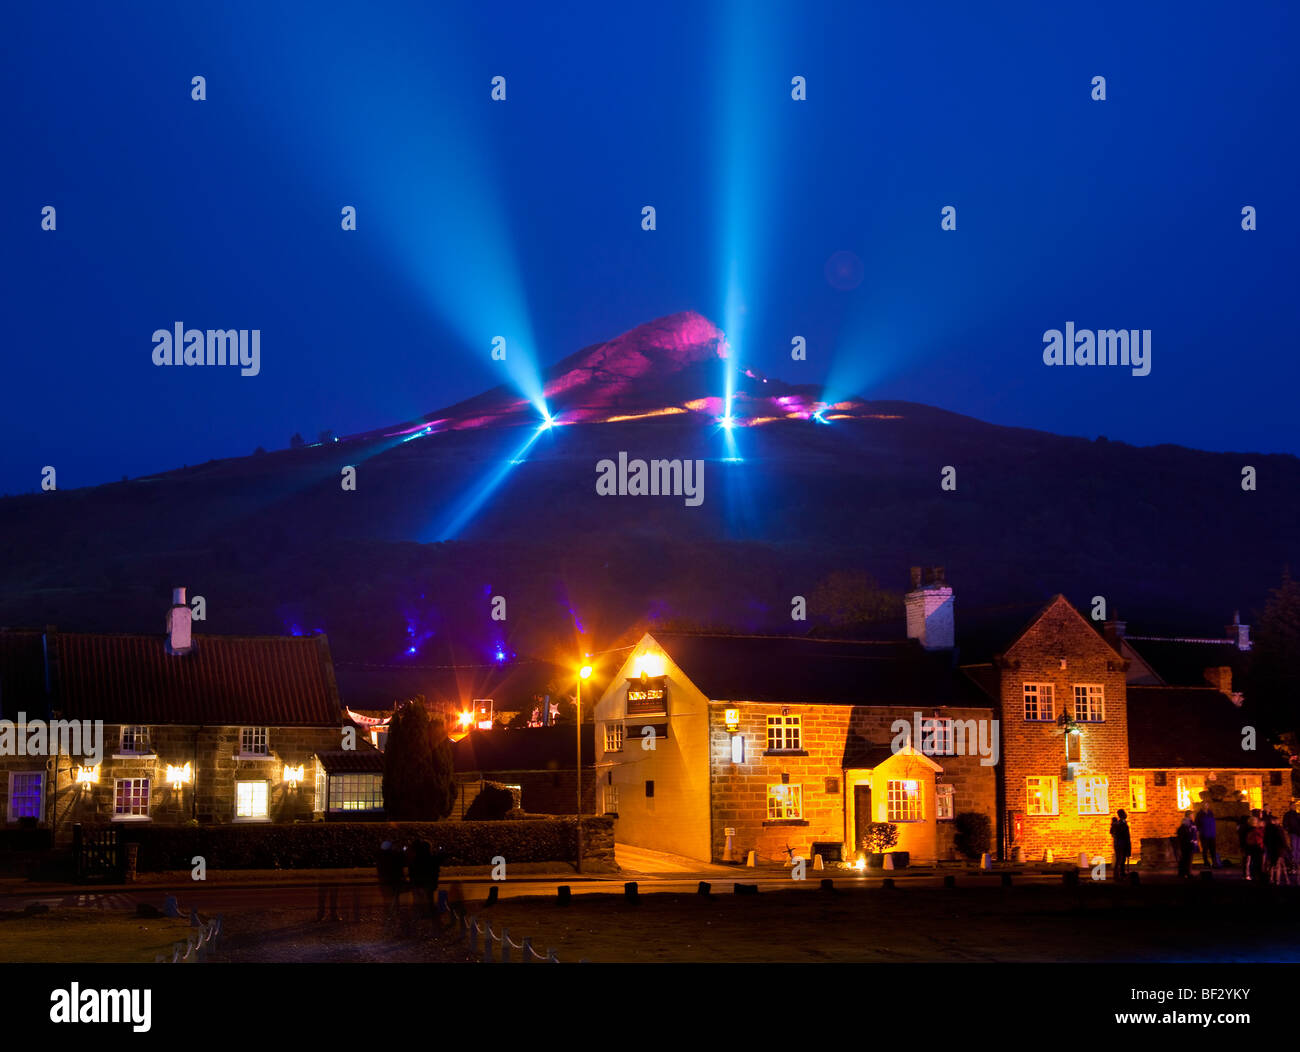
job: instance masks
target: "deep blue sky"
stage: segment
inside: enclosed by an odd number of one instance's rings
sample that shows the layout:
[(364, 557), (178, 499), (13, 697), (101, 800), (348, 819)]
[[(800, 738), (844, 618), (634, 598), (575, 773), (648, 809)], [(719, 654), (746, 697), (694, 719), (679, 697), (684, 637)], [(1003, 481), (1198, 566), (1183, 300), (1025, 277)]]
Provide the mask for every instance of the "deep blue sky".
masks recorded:
[[(491, 337), (508, 332), (517, 369), (529, 347), (543, 365), (658, 315), (691, 307), (723, 324), (728, 272), (734, 263), (747, 309), (741, 359), (773, 376), (929, 403), (1002, 423), (1145, 443), (1169, 441), (1215, 450), (1300, 451), (1294, 419), (1296, 359), (1297, 8), (1292, 4), (889, 4), (713, 4), (659, 1), (648, 4), (366, 4), (76, 5), (9, 3), (0, 14), (4, 116), (0, 262), (8, 326), (0, 433), (0, 493), (37, 489), (42, 465), (56, 465), (61, 489), (286, 445), (291, 433), (366, 431), (454, 402), (505, 378), (488, 357)], [(1081, 327), (1153, 329), (1152, 375), (1139, 379), (1120, 369), (1050, 369), (1041, 364), (1042, 332), (1071, 320)], [(262, 329), (262, 375), (152, 366), (152, 332), (174, 324)], [(865, 279), (851, 292), (830, 287), (823, 266), (839, 250), (862, 259)], [(809, 362), (789, 361), (791, 335), (809, 339)], [(490, 77), (507, 76), (507, 103), (489, 101)], [(1240, 207), (1256, 206), (1260, 230), (1240, 230)], [(940, 208), (958, 207), (958, 231), (940, 231)], [(357, 206), (358, 232), (341, 231), (339, 209)], [(807, 77), (808, 102), (790, 100), (790, 77)], [(57, 207), (58, 231), (40, 231), (40, 209)], [(642, 205), (657, 207), (658, 230), (640, 230)], [(1090, 79), (1107, 77), (1108, 101), (1090, 100)], [(207, 77), (208, 101), (190, 100), (193, 75)]]

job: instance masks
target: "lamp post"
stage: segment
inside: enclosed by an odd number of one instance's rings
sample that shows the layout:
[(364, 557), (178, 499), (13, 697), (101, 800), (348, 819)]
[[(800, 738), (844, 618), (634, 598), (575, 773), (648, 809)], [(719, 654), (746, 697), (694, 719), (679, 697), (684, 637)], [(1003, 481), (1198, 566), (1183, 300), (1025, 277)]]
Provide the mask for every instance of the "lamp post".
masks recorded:
[(576, 834), (577, 850), (575, 872), (581, 873), (582, 831), (581, 823), (582, 811), (581, 770), (581, 689), (582, 681), (590, 677), (592, 670), (591, 665), (582, 665), (578, 671), (578, 678), (576, 682), (575, 703), (576, 751), (576, 783), (577, 787)]

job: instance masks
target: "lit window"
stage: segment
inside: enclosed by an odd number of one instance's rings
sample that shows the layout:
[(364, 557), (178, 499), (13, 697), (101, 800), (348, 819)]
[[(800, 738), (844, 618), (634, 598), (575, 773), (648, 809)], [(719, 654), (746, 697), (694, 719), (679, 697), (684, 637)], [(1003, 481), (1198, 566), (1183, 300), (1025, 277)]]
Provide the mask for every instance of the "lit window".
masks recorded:
[(242, 727), (241, 732), (240, 754), (246, 756), (268, 756), (268, 736), (266, 727)]
[(1245, 795), (1248, 805), (1252, 809), (1263, 809), (1262, 786), (1262, 775), (1235, 775), (1234, 789)]
[(767, 716), (767, 751), (772, 752), (801, 750), (801, 716)]
[(382, 774), (345, 774), (335, 775), (329, 779), (329, 811), (371, 811), (383, 809)]
[(1108, 779), (1102, 776), (1090, 776), (1078, 779), (1076, 783), (1078, 810), (1078, 815), (1104, 815), (1109, 813), (1108, 794)]
[(605, 814), (618, 814), (619, 808), (619, 786), (608, 785), (604, 787), (604, 805), (603, 810)]
[(132, 725), (124, 725), (121, 729), (120, 753), (131, 755), (151, 754), (152, 750), (148, 726)]
[(123, 820), (148, 818), (149, 808), (150, 780), (146, 778), (117, 779), (115, 787), (114, 820)]
[(1104, 721), (1104, 693), (1102, 685), (1090, 684), (1075, 684), (1074, 689), (1074, 719), (1078, 722), (1099, 722)]
[(954, 722), (952, 718), (923, 718), (921, 724), (921, 742), (920, 751), (927, 756), (936, 755), (955, 755), (954, 730)]
[(887, 822), (904, 822), (921, 821), (923, 817), (921, 782), (917, 780), (889, 780), (887, 788)]
[(952, 784), (941, 783), (936, 785), (936, 820), (952, 820), (954, 816), (954, 788)]
[(1055, 719), (1054, 706), (1054, 688), (1053, 684), (1033, 683), (1025, 683), (1024, 688), (1024, 712), (1026, 721), (1049, 721)]
[(773, 784), (768, 786), (767, 799), (767, 820), (797, 820), (802, 818), (802, 785)]
[(1026, 815), (1058, 815), (1057, 784), (1057, 776), (1033, 776), (1026, 779), (1027, 786), (1026, 797)]
[(1203, 775), (1177, 776), (1176, 786), (1178, 806), (1180, 810), (1192, 809), (1199, 806), (1201, 795), (1205, 787), (1205, 779)]
[(236, 781), (236, 817), (243, 819), (262, 819), (268, 817), (268, 782), (264, 780)]
[(1129, 782), (1130, 797), (1129, 810), (1136, 812), (1143, 812), (1147, 810), (1145, 775), (1130, 775)]
[(617, 721), (605, 723), (605, 752), (617, 752), (622, 750), (624, 737), (624, 726), (622, 722)]
[(34, 772), (11, 772), (9, 783), (9, 821), (16, 821), (23, 818), (34, 818), (39, 821), (43, 816), (43, 807), (44, 771)]

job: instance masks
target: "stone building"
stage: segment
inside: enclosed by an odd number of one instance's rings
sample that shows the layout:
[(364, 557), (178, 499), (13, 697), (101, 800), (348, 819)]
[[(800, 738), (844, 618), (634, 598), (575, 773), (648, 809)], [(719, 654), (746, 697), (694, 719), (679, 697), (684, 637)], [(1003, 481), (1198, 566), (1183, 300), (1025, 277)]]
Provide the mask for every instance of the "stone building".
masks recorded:
[(321, 817), (382, 813), (381, 767), (370, 759), (379, 755), (358, 729), (345, 724), (325, 637), (231, 637), (194, 635), (183, 589), (176, 589), (165, 633), (158, 636), (0, 631), (0, 715), (17, 743), (46, 726), (50, 732), (42, 750), (7, 748), (0, 729), (0, 809), (6, 825), (44, 825), (66, 839), (73, 824), (286, 822)]

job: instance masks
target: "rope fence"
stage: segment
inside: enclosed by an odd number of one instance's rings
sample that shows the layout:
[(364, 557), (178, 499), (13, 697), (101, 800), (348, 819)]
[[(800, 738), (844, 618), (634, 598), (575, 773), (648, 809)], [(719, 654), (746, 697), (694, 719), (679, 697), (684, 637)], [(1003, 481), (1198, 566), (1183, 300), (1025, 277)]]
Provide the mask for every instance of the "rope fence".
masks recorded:
[(493, 931), (490, 922), (481, 921), (477, 915), (470, 915), (459, 906), (451, 905), (443, 907), (452, 917), (452, 929), (456, 938), (465, 937), (471, 955), (485, 963), (560, 963), (554, 949), (547, 947), (545, 954), (537, 952), (528, 937), (517, 943), (504, 926), (499, 933)]
[(178, 942), (174, 943), (170, 959), (163, 955), (156, 955), (154, 963), (198, 963), (206, 961), (222, 933), (223, 927), (223, 914), (200, 926), (197, 932), (190, 934), (184, 943)]

